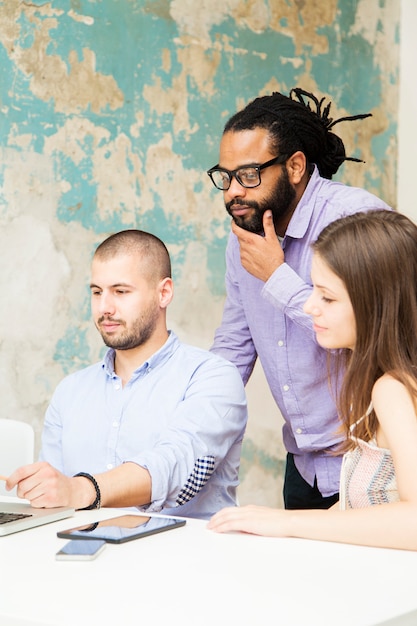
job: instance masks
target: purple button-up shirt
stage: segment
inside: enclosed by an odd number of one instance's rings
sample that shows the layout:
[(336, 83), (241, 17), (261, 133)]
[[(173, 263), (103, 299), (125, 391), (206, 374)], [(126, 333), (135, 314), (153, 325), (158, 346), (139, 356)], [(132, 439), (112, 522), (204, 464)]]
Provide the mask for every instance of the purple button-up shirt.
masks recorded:
[(303, 306), (312, 291), (310, 274), (312, 254), (311, 245), (325, 226), (336, 219), (360, 211), (390, 208), (382, 200), (362, 189), (321, 178), (316, 167), (289, 224), (282, 245), (286, 260), (273, 274), (266, 283), (249, 274), (241, 265), (238, 239), (231, 233), (226, 252), (226, 286), (227, 294), (221, 326), (217, 329), (211, 350), (233, 362), (238, 367), (245, 385), (251, 374), (258, 355), (273, 396), (284, 418), (283, 439), (287, 451), (294, 453), (296, 466), (305, 480), (312, 486), (316, 477), (319, 490), (325, 497), (338, 492), (341, 458), (328, 453), (341, 441), (340, 424), (328, 384), (327, 352), (317, 344), (313, 330), (311, 317), (303, 312)]

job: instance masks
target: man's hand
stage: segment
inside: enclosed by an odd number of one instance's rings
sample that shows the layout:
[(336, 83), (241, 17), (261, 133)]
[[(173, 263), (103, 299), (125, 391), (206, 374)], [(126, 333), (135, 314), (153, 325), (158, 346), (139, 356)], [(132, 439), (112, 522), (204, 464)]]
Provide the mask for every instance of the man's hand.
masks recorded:
[(77, 478), (67, 477), (45, 462), (39, 462), (21, 467), (11, 474), (6, 483), (6, 488), (10, 490), (17, 486), (17, 496), (29, 500), (32, 506), (38, 508), (50, 508), (64, 506), (71, 506), (75, 508), (81, 508), (92, 503), (95, 498), (94, 488), (89, 481), (84, 478)]
[[(92, 482), (84, 477), (67, 477), (46, 462), (39, 462), (21, 467), (11, 474), (6, 481), (6, 488), (10, 490), (17, 486), (17, 495), (30, 501), (32, 506), (38, 508), (49, 508), (65, 506), (81, 509), (92, 504), (96, 498), (96, 493)], [(101, 474), (94, 475), (100, 486), (102, 506), (117, 507), (125, 507), (145, 505), (151, 503), (152, 489), (152, 483), (149, 471), (133, 462), (125, 462), (119, 466)]]
[(249, 232), (238, 226), (232, 221), (232, 231), (237, 236), (240, 247), (240, 255), (242, 266), (251, 274), (262, 281), (266, 282), (277, 268), (284, 262), (284, 254), (276, 234), (273, 222), (271, 211), (266, 211), (263, 216), (264, 236)]

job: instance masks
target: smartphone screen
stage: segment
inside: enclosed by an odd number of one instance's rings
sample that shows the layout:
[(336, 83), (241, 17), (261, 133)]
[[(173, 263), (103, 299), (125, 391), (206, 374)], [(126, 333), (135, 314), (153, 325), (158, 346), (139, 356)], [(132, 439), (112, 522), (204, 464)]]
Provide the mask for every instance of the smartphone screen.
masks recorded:
[(56, 560), (92, 560), (97, 557), (104, 548), (107, 543), (103, 540), (92, 539), (88, 540), (74, 539), (64, 545), (56, 554)]
[(62, 538), (79, 539), (100, 539), (106, 542), (113, 543), (123, 543), (128, 541), (184, 526), (187, 520), (164, 517), (166, 518), (148, 517), (128, 514), (118, 517), (58, 532), (57, 536)]

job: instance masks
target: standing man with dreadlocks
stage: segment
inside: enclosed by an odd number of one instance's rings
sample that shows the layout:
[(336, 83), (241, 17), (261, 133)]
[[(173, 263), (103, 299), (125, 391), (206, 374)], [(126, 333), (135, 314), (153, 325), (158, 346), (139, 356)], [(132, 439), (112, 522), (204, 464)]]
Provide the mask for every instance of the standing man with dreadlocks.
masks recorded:
[[(363, 190), (329, 180), (345, 160), (360, 161), (346, 156), (343, 141), (330, 130), (337, 122), (366, 118), (369, 114), (347, 117), (334, 121), (329, 117), (330, 103), (322, 110), (323, 100), (319, 101), (314, 95), (296, 87), (288, 97), (279, 93), (257, 98), (227, 121), (221, 141), (219, 164), (207, 171), (214, 185), (223, 192), (226, 209), (233, 219), (226, 255), (226, 299), (221, 326), (217, 329), (212, 350), (233, 362), (239, 369), (245, 385), (259, 356), (272, 394), (284, 418), (283, 438), (287, 453), (284, 487), (284, 505), (289, 509), (328, 508), (338, 500), (341, 456), (337, 455), (337, 447), (342, 438), (333, 395), (329, 388), (326, 351), (318, 345), (310, 316), (303, 313), (303, 305), (311, 293), (311, 245), (325, 226), (340, 217), (360, 211), (389, 208), (382, 200)], [(305, 99), (316, 105), (314, 110)]]

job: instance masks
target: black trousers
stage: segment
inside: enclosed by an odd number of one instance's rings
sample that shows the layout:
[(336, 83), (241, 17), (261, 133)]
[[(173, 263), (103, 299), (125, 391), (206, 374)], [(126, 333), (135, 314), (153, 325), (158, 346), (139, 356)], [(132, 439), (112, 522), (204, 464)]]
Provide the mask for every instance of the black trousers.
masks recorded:
[(284, 504), (286, 509), (328, 509), (339, 500), (339, 494), (336, 493), (328, 497), (323, 497), (317, 487), (317, 480), (315, 477), (314, 486), (309, 485), (300, 474), (294, 462), (294, 455), (291, 453), (287, 453), (287, 458), (284, 485), (283, 493), (284, 497)]

